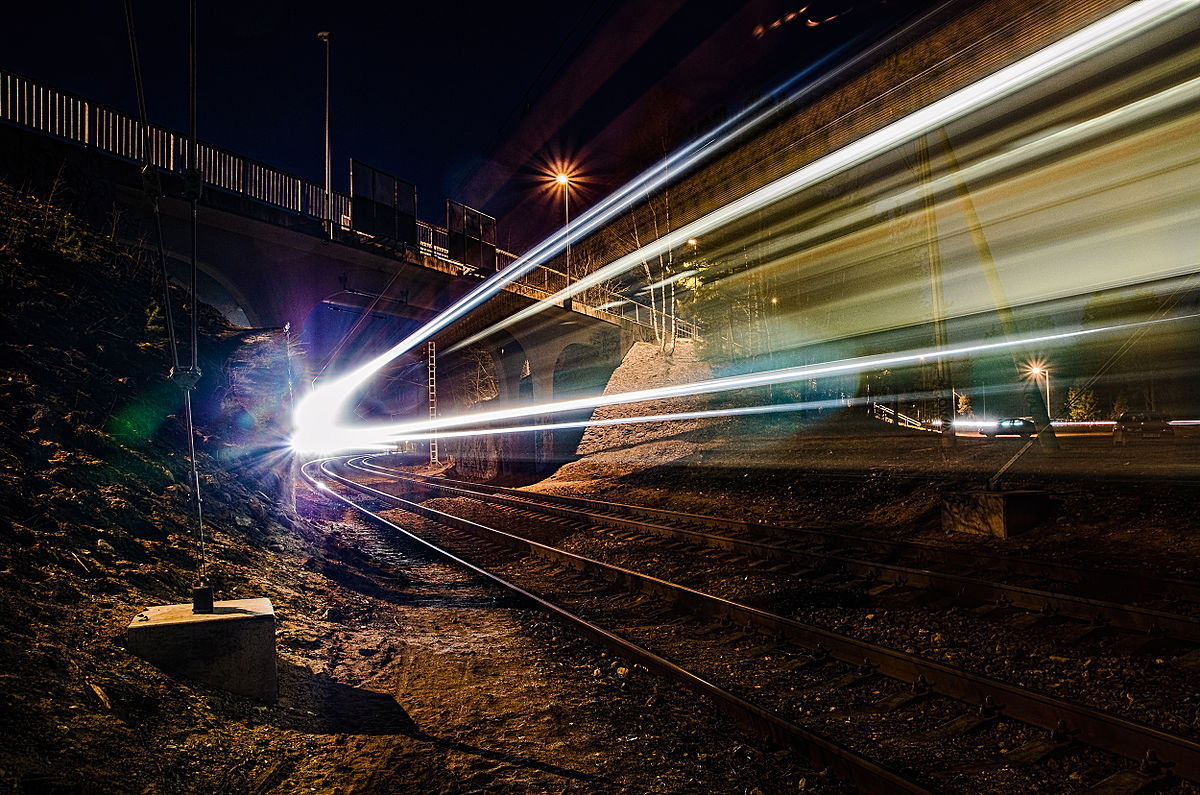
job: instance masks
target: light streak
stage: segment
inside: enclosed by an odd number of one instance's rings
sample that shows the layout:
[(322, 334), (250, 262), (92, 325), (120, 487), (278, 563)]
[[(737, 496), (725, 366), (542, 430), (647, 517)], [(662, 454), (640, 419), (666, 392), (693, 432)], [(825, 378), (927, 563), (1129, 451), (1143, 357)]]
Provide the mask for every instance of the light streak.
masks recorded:
[[(961, 168), (961, 180), (969, 184), (987, 184), (998, 175), (1013, 171), (1023, 163), (1036, 162), (1063, 155), (1072, 147), (1110, 136), (1114, 133), (1139, 124), (1147, 119), (1179, 111), (1194, 103), (1200, 92), (1200, 78), (1194, 78), (1090, 119), (1062, 128)], [(795, 218), (777, 225), (770, 232), (774, 246), (780, 249), (791, 249), (810, 245), (813, 240), (838, 238), (878, 214), (876, 207), (867, 206), (840, 214), (834, 219), (817, 224), (797, 223)], [(922, 206), (923, 194), (930, 193), (936, 196), (952, 194), (954, 176), (947, 174), (935, 178), (927, 184), (907, 188), (889, 197), (888, 202), (896, 211), (910, 213)], [(738, 275), (743, 278), (753, 271), (771, 264), (767, 262)], [(720, 260), (729, 252), (723, 250), (713, 252), (714, 258)], [(786, 232), (782, 226), (803, 226), (800, 231)], [(945, 204), (955, 203), (958, 199), (950, 199)]]
[(940, 356), (948, 359), (991, 351), (1046, 344), (1184, 320), (1200, 318), (1200, 313), (1181, 316), (1040, 335), (1021, 339), (969, 344), (938, 350), (933, 348), (897, 353), (870, 355), (809, 365), (784, 368), (683, 384), (536, 404), (532, 404), (423, 421), (416, 421), (369, 427), (347, 427), (331, 422), (299, 429), (292, 446), (296, 451), (328, 454), (359, 449), (383, 449), (401, 439), (417, 434), (429, 434), (443, 429), (486, 424), (525, 417), (589, 409), (605, 406), (702, 395), (919, 363), (927, 357)]
[(671, 276), (652, 284), (648, 285), (638, 292), (640, 294), (645, 293), (658, 288), (667, 286), (680, 280), (696, 274), (698, 271), (694, 269), (690, 269)]
[[(744, 196), (595, 271), (561, 291), (454, 346), (463, 347), (498, 330), (525, 319), (624, 272), (645, 259), (662, 254), (796, 192), (878, 156), (911, 139), (930, 132), (978, 108), (1008, 96), (1173, 17), (1196, 4), (1196, 0), (1144, 0), (1121, 9), (1050, 46)], [(301, 400), (294, 413), (295, 450), (354, 449), (378, 444), (379, 437), (393, 435), (396, 427), (352, 428), (339, 425), (336, 419), (351, 396), (382, 367), (462, 317), (569, 243), (567, 234), (557, 234), (539, 244), (499, 274), (486, 281), (396, 345), (343, 376), (327, 381)], [(664, 183), (670, 173), (678, 175), (709, 154), (706, 149), (721, 142), (717, 136), (736, 137), (748, 128), (740, 114), (647, 171), (581, 216), (571, 236), (577, 240), (601, 227), (628, 202)], [(758, 381), (762, 384), (775, 383), (823, 373), (815, 372)]]
[[(774, 94), (821, 70), (836, 56), (848, 49), (848, 44), (811, 65), (779, 87), (699, 138), (676, 151), (645, 171), (582, 214), (576, 221), (570, 233), (560, 231), (535, 246), (503, 270), (485, 281), (396, 345), (342, 377), (327, 383), (330, 392), (352, 392), (381, 367), (412, 349), (500, 292), (508, 285), (565, 249), (569, 242), (583, 238), (602, 227), (622, 212), (627, 204), (662, 187), (672, 178), (678, 178), (712, 155), (720, 148), (754, 130), (779, 114), (781, 108), (817, 91), (857, 64), (880, 51), (881, 45), (869, 48), (842, 66), (832, 70), (792, 94), (779, 104), (760, 112)], [(327, 409), (333, 400), (320, 400), (321, 408)]]
[[(1013, 171), (1022, 163), (1036, 162), (1068, 152), (1070, 148), (1094, 140), (1103, 139), (1125, 129), (1135, 127), (1148, 119), (1179, 111), (1195, 103), (1200, 93), (1200, 78), (1195, 78), (1095, 117), (1026, 142), (962, 169), (960, 178), (969, 185), (986, 184), (997, 175)], [(841, 213), (832, 220), (813, 221), (804, 216), (790, 218), (769, 231), (770, 249), (787, 252), (803, 249), (808, 259), (824, 262), (827, 269), (840, 261), (835, 252), (846, 243), (847, 234), (862, 236), (872, 234), (877, 227), (869, 223), (878, 213), (876, 207), (868, 206)], [(944, 175), (925, 185), (905, 189), (889, 197), (888, 203), (907, 218), (924, 211), (921, 200), (926, 192), (936, 195), (953, 195), (953, 176)], [(1088, 272), (1087, 292), (1128, 287), (1150, 278), (1156, 279), (1182, 276), (1193, 272), (1194, 265), (1184, 262), (1170, 271), (1164, 270), (1148, 275), (1144, 270), (1129, 269), (1127, 277), (1098, 283), (1094, 274)], [(1038, 280), (1036, 294), (1012, 302), (1013, 307), (1050, 299), (1077, 300), (1078, 282), (1047, 284), (1048, 280)], [(724, 278), (725, 286), (731, 287), (787, 264), (792, 254), (764, 258), (760, 250), (767, 246), (760, 244), (749, 251), (763, 260), (758, 265)], [(1159, 216), (1162, 225), (1185, 225), (1195, 222), (1195, 211), (1189, 203), (1183, 215)], [(875, 296), (858, 293), (845, 303), (859, 304), (890, 301), (892, 297), (883, 288)], [(988, 309), (989, 303), (962, 308), (962, 313)], [(958, 202), (955, 197), (937, 203), (938, 211)], [(1001, 215), (990, 220), (993, 226), (1011, 220)], [(1178, 168), (1196, 163), (1197, 158), (1171, 165)], [(719, 261), (728, 252), (718, 249), (713, 256)], [(746, 251), (744, 242), (738, 241), (737, 250)], [(805, 271), (808, 277), (815, 275), (811, 266)], [(785, 230), (784, 225), (795, 227), (798, 231)]]
[(820, 408), (840, 407), (866, 402), (858, 398), (848, 400), (836, 399), (736, 407), (624, 417), (585, 420), (494, 428), (476, 428), (455, 431), (419, 433), (396, 438), (395, 442), (426, 440), (433, 437), (441, 439), (568, 429), (635, 424), (675, 422), (690, 420), (776, 413), (787, 413)]
[[(392, 439), (393, 443), (423, 441), (435, 437), (439, 439), (459, 438), (634, 424), (652, 424), (703, 419), (845, 408), (853, 406), (865, 406), (877, 401), (867, 397), (833, 398), (800, 402), (777, 403), (680, 412), (514, 426), (472, 428), (463, 430), (417, 433)], [(995, 426), (998, 420), (978, 420), (956, 419), (954, 423), (955, 428), (975, 429)], [(935, 397), (935, 393), (902, 393), (889, 395), (888, 399), (903, 403)], [(1114, 425), (1115, 421), (1056, 421), (1052, 423), (1055, 427)], [(1198, 421), (1173, 421), (1169, 424), (1185, 424)], [(942, 422), (935, 418), (930, 424), (936, 426)]]
[[(427, 440), (434, 437), (440, 439), (469, 437), (566, 429), (572, 429), (633, 424), (652, 424), (692, 420), (778, 413), (790, 413), (823, 409), (838, 409), (853, 406), (864, 406), (874, 402), (869, 397), (852, 397), (769, 404), (644, 415), (493, 428), (473, 428), (465, 430), (419, 433), (395, 438), (393, 442), (410, 442)], [(892, 395), (888, 398), (904, 402), (932, 397), (932, 394), (909, 393)], [(955, 420), (956, 427), (965, 423), (967, 427), (990, 423), (961, 420)]]
[(617, 300), (611, 301), (596, 307), (597, 310), (604, 310), (618, 307), (631, 302), (625, 298), (621, 300)]

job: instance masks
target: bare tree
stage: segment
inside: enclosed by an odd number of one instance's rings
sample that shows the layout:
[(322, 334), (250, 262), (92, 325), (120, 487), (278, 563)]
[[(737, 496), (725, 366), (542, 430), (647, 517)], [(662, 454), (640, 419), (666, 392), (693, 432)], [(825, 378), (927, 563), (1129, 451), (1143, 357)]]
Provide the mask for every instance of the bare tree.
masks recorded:
[(490, 352), (482, 348), (470, 347), (463, 352), (463, 357), (467, 363), (464, 387), (464, 401), (467, 407), (496, 398), (499, 393), (499, 386), (495, 371), (495, 365), (494, 360)]

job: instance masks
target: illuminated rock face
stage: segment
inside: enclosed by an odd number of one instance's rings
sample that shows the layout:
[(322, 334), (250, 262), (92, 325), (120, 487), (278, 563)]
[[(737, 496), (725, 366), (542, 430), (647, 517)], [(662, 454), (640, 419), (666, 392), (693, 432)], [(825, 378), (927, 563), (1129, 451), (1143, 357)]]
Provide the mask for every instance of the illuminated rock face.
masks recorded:
[(129, 651), (147, 660), (168, 673), (273, 704), (278, 696), (276, 669), (274, 610), (269, 598), (216, 601), (213, 613), (193, 614), (191, 603), (149, 607), (134, 618), (126, 629), (126, 646)]
[(1050, 515), (1050, 504), (1047, 492), (1039, 490), (985, 491), (978, 490), (948, 494), (942, 505), (942, 529), (947, 532), (962, 532), (1004, 538), (1030, 530)]

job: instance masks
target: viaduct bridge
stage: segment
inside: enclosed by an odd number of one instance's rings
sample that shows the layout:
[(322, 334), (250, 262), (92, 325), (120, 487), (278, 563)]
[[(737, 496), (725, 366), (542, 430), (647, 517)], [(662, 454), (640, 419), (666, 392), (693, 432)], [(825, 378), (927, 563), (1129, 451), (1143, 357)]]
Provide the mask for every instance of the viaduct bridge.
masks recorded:
[[(943, 288), (954, 286), (955, 318), (977, 339), (996, 318), (1008, 326), (1016, 305), (1036, 322), (1060, 323), (1046, 295), (1082, 296), (1100, 284), (1135, 286), (1191, 273), (1182, 219), (1194, 216), (1194, 147), (1179, 145), (1160, 116), (1116, 117), (1114, 103), (1127, 100), (1151, 115), (1169, 73), (1188, 102), (1194, 101), (1195, 8), (1146, 34), (1071, 67), (977, 112), (945, 114), (937, 129), (899, 137), (857, 170), (776, 201), (759, 213), (705, 232), (706, 258), (732, 273), (740, 273), (750, 244), (762, 246), (761, 277), (771, 277), (771, 334), (756, 333), (759, 349), (745, 343), (746, 357), (784, 352), (798, 359), (824, 354), (820, 340), (854, 340), (879, 332), (910, 328), (939, 341), (949, 338)], [(209, 278), (210, 300), (251, 324), (301, 326), (315, 305), (384, 312), (419, 324), (474, 287), (483, 274), (450, 256), (453, 231), (415, 222), (412, 245), (397, 246), (353, 224), (358, 194), (326, 196), (322, 186), (202, 143), (195, 162), (208, 184), (201, 213), (200, 264)], [(672, 192), (671, 216), (677, 232), (710, 216), (732, 197), (746, 197), (916, 113), (950, 100), (983, 76), (994, 75), (1127, 5), (1123, 0), (1054, 0), (1014, 16), (1001, 0), (980, 0), (946, 23), (909, 31), (852, 61), (854, 69), (693, 171)], [(172, 174), (188, 164), (185, 137), (103, 107), (0, 70), (0, 170), (21, 173), (43, 160), (50, 175), (65, 161), (99, 177), (97, 190), (87, 191), (102, 216), (116, 200), (138, 205), (144, 134), (154, 163)], [(543, 401), (570, 391), (570, 373), (612, 368), (629, 346), (654, 328), (649, 308), (601, 291), (543, 312), (488, 339), (501, 399)], [(454, 330), (466, 335), (567, 286), (564, 274), (538, 267)], [(185, 246), (185, 206), (165, 199), (167, 243), (177, 258)], [(649, 201), (616, 221), (637, 228), (656, 210)], [(1048, 424), (1048, 410), (1032, 390), (1022, 385), (1031, 415)], [(737, 342), (731, 312), (726, 338), (732, 352)], [(1161, 116), (1189, 131), (1190, 116), (1171, 117)], [(945, 156), (934, 163), (930, 147), (939, 145)], [(944, 372), (932, 380), (946, 396)], [(712, 341), (721, 343), (723, 331), (713, 324)], [(496, 251), (501, 269), (512, 257)]]

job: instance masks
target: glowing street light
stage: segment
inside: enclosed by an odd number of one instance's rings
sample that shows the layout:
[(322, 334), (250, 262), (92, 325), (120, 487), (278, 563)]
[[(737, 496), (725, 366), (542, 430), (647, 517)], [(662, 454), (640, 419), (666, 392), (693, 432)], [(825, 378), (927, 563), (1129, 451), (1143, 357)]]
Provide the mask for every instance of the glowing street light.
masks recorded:
[(569, 216), (569, 201), (570, 179), (567, 173), (561, 171), (556, 174), (555, 179), (556, 183), (563, 187), (566, 244), (565, 254), (566, 258), (566, 264), (565, 268), (568, 278), (570, 278), (570, 239)]
[(1046, 403), (1047, 417), (1050, 418), (1051, 404), (1051, 400), (1050, 381), (1048, 368), (1044, 364), (1032, 362), (1028, 370), (1028, 375), (1035, 380), (1039, 377), (1044, 377), (1045, 381)]

